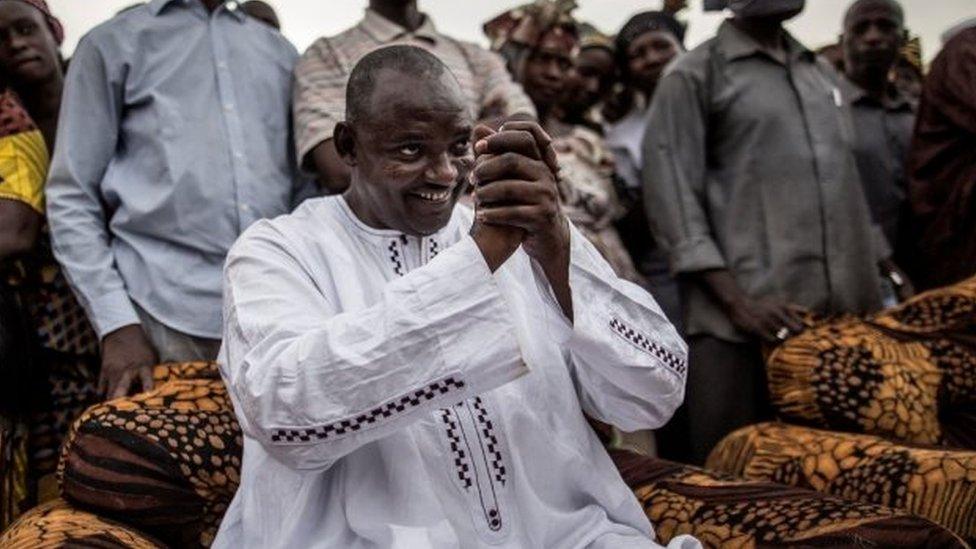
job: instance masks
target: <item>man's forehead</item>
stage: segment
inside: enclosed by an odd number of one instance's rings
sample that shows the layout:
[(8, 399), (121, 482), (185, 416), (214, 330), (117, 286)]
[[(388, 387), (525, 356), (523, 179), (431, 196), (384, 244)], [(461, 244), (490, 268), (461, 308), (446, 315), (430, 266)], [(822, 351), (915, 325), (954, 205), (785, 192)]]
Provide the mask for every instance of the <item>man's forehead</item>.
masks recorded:
[(850, 26), (867, 19), (883, 18), (891, 20), (899, 24), (903, 24), (903, 13), (901, 8), (897, 4), (890, 0), (863, 0), (852, 5), (846, 17), (846, 26)]
[(457, 118), (459, 122), (470, 123), (471, 114), (469, 105), (454, 77), (447, 71), (439, 75), (416, 75), (393, 69), (383, 69), (378, 72), (372, 94), (368, 103), (370, 107), (369, 119), (378, 122), (392, 118), (393, 122), (400, 123), (410, 120), (424, 120), (432, 116), (439, 118)]

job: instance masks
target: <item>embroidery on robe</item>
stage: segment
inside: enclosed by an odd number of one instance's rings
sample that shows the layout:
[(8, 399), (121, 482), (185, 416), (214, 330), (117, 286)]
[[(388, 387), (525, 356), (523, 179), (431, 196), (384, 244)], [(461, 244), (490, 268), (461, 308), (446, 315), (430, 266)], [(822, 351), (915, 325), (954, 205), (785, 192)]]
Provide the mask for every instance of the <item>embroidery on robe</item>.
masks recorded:
[(504, 485), (506, 481), (506, 470), (500, 449), (499, 443), (494, 431), (494, 426), (485, 408), (480, 396), (473, 398), (473, 403), (476, 413), (476, 418), (481, 427), (483, 438), (492, 469), (492, 473), (496, 481)]
[(462, 391), (466, 385), (464, 381), (451, 376), (434, 382), (422, 388), (393, 399), (358, 416), (344, 419), (322, 426), (301, 429), (283, 428), (273, 430), (271, 440), (276, 443), (293, 443), (298, 444), (316, 441), (331, 440), (373, 425), (391, 417), (408, 411), (445, 394)]
[(612, 317), (609, 324), (612, 330), (640, 350), (656, 358), (675, 374), (683, 378), (687, 370), (687, 366), (686, 362), (656, 343), (639, 331), (629, 326), (622, 321), (615, 317)]
[(441, 409), (439, 412), (445, 425), (450, 447), (454, 460), (457, 475), (462, 485), (465, 489), (470, 489), (473, 484), (472, 475), (471, 457), (462, 446), (461, 429), (459, 422), (453, 410), (449, 409)]
[(390, 253), (390, 259), (393, 264), (395, 273), (399, 276), (404, 276), (403, 258), (401, 256), (398, 244), (396, 240), (391, 240), (388, 249)]

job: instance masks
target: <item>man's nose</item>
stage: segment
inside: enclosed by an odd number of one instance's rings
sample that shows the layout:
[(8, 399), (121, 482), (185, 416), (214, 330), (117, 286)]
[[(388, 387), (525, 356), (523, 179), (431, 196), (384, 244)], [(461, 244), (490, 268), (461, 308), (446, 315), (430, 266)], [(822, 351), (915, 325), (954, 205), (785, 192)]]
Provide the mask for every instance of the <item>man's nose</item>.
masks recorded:
[(426, 172), (426, 178), (428, 182), (441, 184), (447, 186), (454, 184), (458, 176), (458, 167), (453, 163), (449, 154), (445, 152), (436, 156), (429, 165)]
[(865, 43), (873, 45), (883, 42), (885, 35), (879, 27), (878, 25), (871, 24), (873, 25), (869, 25), (862, 38)]

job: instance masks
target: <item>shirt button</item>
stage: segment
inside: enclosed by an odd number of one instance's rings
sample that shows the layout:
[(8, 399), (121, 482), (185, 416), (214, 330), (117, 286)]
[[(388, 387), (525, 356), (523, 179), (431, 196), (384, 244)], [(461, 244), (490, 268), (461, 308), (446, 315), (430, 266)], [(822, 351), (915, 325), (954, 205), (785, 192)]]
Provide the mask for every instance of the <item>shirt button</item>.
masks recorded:
[(222, 61), (221, 61), (216, 65), (221, 69), (226, 69), (227, 67), (226, 63)]
[(242, 159), (243, 158), (243, 154), (242, 153), (238, 151), (234, 151), (233, 153), (234, 157), (238, 159)]
[(238, 7), (238, 3), (237, 2), (232, 0), (232, 1), (227, 2), (226, 5), (227, 9), (231, 11), (235, 11)]
[(223, 109), (227, 112), (232, 112), (233, 110), (233, 105), (230, 103), (225, 103)]
[(250, 212), (251, 208), (248, 206), (243, 204), (239, 206), (240, 211), (245, 212), (245, 213)]

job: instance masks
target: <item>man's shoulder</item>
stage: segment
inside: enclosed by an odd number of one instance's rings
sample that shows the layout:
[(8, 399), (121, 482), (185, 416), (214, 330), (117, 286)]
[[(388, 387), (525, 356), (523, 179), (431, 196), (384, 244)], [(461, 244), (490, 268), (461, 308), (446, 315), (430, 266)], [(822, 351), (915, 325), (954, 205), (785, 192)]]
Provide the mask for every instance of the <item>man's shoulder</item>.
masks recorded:
[(321, 36), (310, 45), (302, 55), (303, 59), (325, 60), (339, 55), (347, 55), (349, 52), (371, 47), (376, 45), (376, 41), (363, 30), (360, 21), (358, 23), (336, 34), (329, 36)]
[(678, 56), (668, 67), (668, 73), (680, 73), (693, 76), (699, 76), (704, 75), (715, 54), (716, 37), (713, 37), (692, 49)]
[(152, 15), (147, 3), (121, 12), (94, 27), (81, 37), (79, 44), (86, 44), (90, 46), (117, 48), (120, 43), (131, 41), (133, 36), (137, 35), (138, 30), (145, 27), (151, 21)]
[[(340, 225), (338, 217), (339, 211), (334, 202), (340, 198), (333, 196), (306, 200), (293, 211), (273, 218), (262, 219), (254, 223), (243, 232), (230, 250), (229, 257), (252, 253), (255, 246), (270, 246), (283, 250), (289, 255), (294, 255), (295, 251), (304, 247), (310, 239), (323, 242), (342, 242), (342, 237), (336, 232)], [(314, 235), (324, 233), (331, 234), (337, 238), (323, 239), (314, 239)]]

